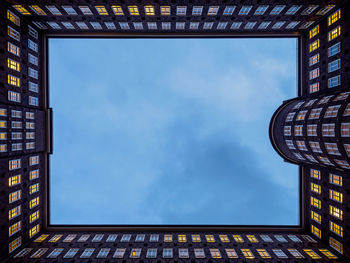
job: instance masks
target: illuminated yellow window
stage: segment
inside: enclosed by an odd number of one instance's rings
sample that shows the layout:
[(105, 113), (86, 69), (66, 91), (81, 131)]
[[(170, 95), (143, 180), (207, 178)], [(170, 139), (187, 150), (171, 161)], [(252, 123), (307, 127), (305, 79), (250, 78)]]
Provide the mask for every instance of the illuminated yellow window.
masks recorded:
[(311, 205), (319, 209), (321, 209), (321, 201), (319, 199), (312, 197), (311, 198)]
[(7, 145), (5, 144), (0, 144), (0, 152), (6, 152), (7, 150)]
[(339, 9), (328, 17), (328, 26), (332, 25), (334, 23), (340, 19), (341, 17), (341, 10)]
[(29, 231), (29, 238), (33, 237), (33, 236), (39, 232), (39, 224), (35, 225), (37, 226), (32, 227)]
[(32, 208), (38, 205), (39, 205), (39, 200), (40, 202), (39, 197), (35, 197), (37, 198), (32, 199), (29, 204), (29, 207)]
[(21, 175), (14, 175), (16, 176), (11, 176), (9, 179), (9, 187), (16, 185), (21, 183)]
[(219, 235), (219, 237), (221, 241), (221, 242), (225, 243), (229, 242), (228, 236), (226, 235)]
[(331, 221), (330, 222), (330, 230), (336, 234), (342, 237), (343, 237), (343, 228), (337, 224)]
[(108, 15), (108, 13), (105, 7), (103, 6), (95, 6), (95, 7), (97, 11), (100, 15)]
[(342, 176), (334, 175), (335, 174), (330, 174), (329, 177), (329, 182), (332, 184), (339, 185), (337, 186), (342, 186)]
[(30, 7), (32, 8), (37, 15), (47, 15), (45, 11), (41, 9), (38, 5), (31, 5)]
[(164, 242), (172, 242), (173, 241), (172, 236), (173, 235), (167, 234), (165, 235), (164, 236)]
[(257, 251), (261, 258), (271, 258), (271, 257), (267, 251), (265, 250), (267, 249), (257, 249)]
[(138, 7), (136, 6), (128, 6), (128, 8), (131, 16), (132, 15), (136, 15), (134, 16), (139, 15)]
[(30, 171), (29, 174), (29, 179), (32, 180), (33, 180), (39, 177), (39, 170), (38, 169), (36, 170)]
[(9, 210), (9, 220), (10, 220), (16, 217), (21, 214), (21, 205), (18, 206), (14, 208)]
[(242, 235), (233, 235), (233, 237), (235, 241), (235, 242), (239, 243), (243, 243), (244, 241), (241, 236)]
[(9, 253), (10, 253), (20, 246), (21, 246), (22, 242), (22, 237), (19, 237), (13, 241), (9, 243)]
[(122, 6), (118, 6), (115, 5), (111, 6), (111, 7), (115, 15), (121, 16), (124, 15), (123, 11), (121, 7)]
[(29, 13), (27, 9), (26, 9), (21, 5), (13, 5), (14, 8), (23, 15), (31, 15), (31, 13)]
[(313, 183), (311, 183), (311, 191), (312, 191), (319, 194), (321, 193), (321, 186), (317, 184)]
[(318, 38), (317, 40), (311, 43), (310, 46), (310, 52), (311, 52), (319, 48), (320, 44), (320, 42)]
[(155, 15), (154, 7), (152, 5), (148, 5), (144, 7), (145, 9), (145, 11), (146, 15), (150, 15), (151, 16)]
[(187, 242), (187, 240), (186, 235), (178, 235), (178, 242)]
[(311, 211), (311, 218), (318, 223), (321, 223), (321, 215), (313, 211)]
[(0, 121), (0, 128), (6, 128), (7, 126), (7, 122), (5, 121)]
[(30, 185), (29, 190), (29, 194), (31, 194), (35, 193), (39, 191), (39, 183), (37, 183), (33, 185)]
[(1, 132), (0, 135), (0, 140), (6, 140), (7, 138), (7, 133), (5, 132)]
[(337, 259), (338, 257), (336, 256), (328, 250), (326, 249), (319, 249), (320, 252), (330, 259)]
[(9, 194), (9, 203), (12, 203), (20, 199), (21, 199), (21, 192), (22, 194), (21, 190), (20, 190), (13, 192)]
[(53, 236), (48, 242), (54, 243), (58, 241), (63, 235), (61, 234), (57, 234)]
[(242, 253), (243, 254), (245, 258), (249, 259), (253, 259), (255, 258), (250, 249), (241, 249)]
[(330, 205), (329, 207), (330, 209), (330, 215), (331, 215), (341, 220), (343, 219), (343, 211), (335, 207)]
[(201, 240), (200, 235), (193, 234), (192, 237), (192, 242), (201, 242)]
[(343, 254), (343, 244), (331, 237), (329, 239), (329, 245), (334, 249), (340, 253)]
[(0, 116), (7, 116), (7, 110), (3, 108), (0, 108)]
[(333, 190), (329, 190), (330, 198), (331, 199), (337, 202), (342, 203), (343, 201), (343, 194)]
[(166, 16), (170, 15), (170, 6), (161, 6), (161, 15), (168, 15)]
[(222, 257), (220, 252), (219, 249), (214, 248), (210, 248), (211, 257), (214, 258), (220, 258)]
[(319, 170), (311, 169), (310, 172), (310, 174), (312, 178), (320, 180), (321, 178), (321, 172)]
[(230, 248), (226, 248), (225, 250), (228, 257), (229, 258), (238, 258), (238, 256), (235, 250), (236, 249)]
[(322, 234), (321, 236), (321, 230), (313, 225), (311, 225), (311, 232), (316, 236), (319, 238), (321, 238)]
[(8, 84), (13, 85), (19, 87), (20, 87), (20, 80), (19, 78), (8, 74)]
[(7, 60), (8, 64), (8, 68), (18, 71), (20, 71), (20, 63), (13, 60), (9, 58)]
[(310, 39), (317, 35), (319, 32), (319, 25), (317, 25), (317, 26), (310, 30), (309, 33), (309, 37)]
[(14, 224), (9, 227), (9, 236), (11, 236), (21, 230), (21, 221), (18, 222)]
[(39, 236), (39, 237), (34, 240), (34, 242), (38, 242), (39, 243), (44, 241), (49, 235), (47, 234), (43, 234)]
[(319, 259), (322, 258), (311, 249), (304, 249), (305, 252), (313, 259)]
[(258, 241), (254, 235), (246, 235), (246, 236), (251, 243), (257, 243)]
[(30, 223), (34, 222), (35, 221), (39, 218), (39, 211), (37, 211), (31, 214), (30, 215)]
[(341, 34), (341, 27), (339, 26), (335, 28), (328, 33), (328, 41), (330, 41), (337, 37)]
[(20, 26), (20, 18), (16, 15), (10, 11), (8, 9), (7, 11), (7, 19), (8, 19), (12, 22), (18, 26)]
[(207, 243), (208, 242), (215, 242), (214, 236), (212, 235), (205, 235)]
[(13, 170), (21, 168), (21, 159), (13, 159), (15, 160), (10, 160), (9, 163), (9, 169), (10, 171)]

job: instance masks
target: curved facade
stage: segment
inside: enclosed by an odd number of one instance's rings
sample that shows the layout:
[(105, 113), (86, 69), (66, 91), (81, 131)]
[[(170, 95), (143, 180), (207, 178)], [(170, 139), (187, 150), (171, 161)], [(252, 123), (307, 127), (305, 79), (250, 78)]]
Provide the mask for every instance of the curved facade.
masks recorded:
[(270, 127), (270, 139), (276, 151), (286, 160), (293, 163), (301, 164), (306, 163), (316, 165), (325, 166), (336, 169), (345, 170), (350, 170), (350, 92), (344, 92), (333, 95), (324, 96), (314, 99), (294, 99), (286, 102), (276, 111), (271, 120)]

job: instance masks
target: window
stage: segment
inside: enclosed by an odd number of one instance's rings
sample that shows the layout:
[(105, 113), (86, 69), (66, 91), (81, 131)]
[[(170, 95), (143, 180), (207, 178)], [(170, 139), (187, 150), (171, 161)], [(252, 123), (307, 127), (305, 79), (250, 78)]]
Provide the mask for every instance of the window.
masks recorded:
[(238, 258), (238, 256), (235, 250), (236, 249), (230, 248), (226, 248), (225, 251), (226, 253), (228, 258)]
[(337, 257), (332, 253), (328, 250), (326, 249), (319, 249), (320, 252), (330, 259), (336, 259), (339, 257)]
[(317, 241), (313, 239), (313, 238), (308, 235), (301, 235), (305, 241), (306, 239), (307, 242), (316, 243), (317, 243)]
[(90, 22), (90, 23), (93, 28), (93, 29), (97, 30), (101, 30), (102, 28), (101, 24), (98, 22)]
[(309, 66), (312, 66), (318, 63), (319, 63), (320, 57), (319, 53), (317, 53), (317, 54), (311, 57), (310, 56), (309, 62)]
[(170, 30), (171, 29), (171, 25), (170, 22), (162, 22), (162, 29), (165, 30)]
[(321, 179), (321, 172), (319, 170), (311, 169), (310, 170), (310, 174), (311, 178), (313, 178), (319, 180)]
[(164, 242), (172, 242), (173, 240), (172, 239), (172, 235), (168, 234), (164, 235)]
[(331, 215), (337, 218), (338, 219), (342, 220), (343, 218), (343, 211), (338, 208), (335, 207), (331, 205), (329, 207), (330, 213), (329, 211), (330, 215)]
[(11, 187), (17, 185), (21, 183), (21, 175), (17, 175), (9, 177), (9, 187)]
[(38, 93), (38, 84), (34, 83), (30, 81), (28, 83), (29, 92), (30, 91), (37, 93)]
[(155, 14), (154, 7), (151, 5), (147, 5), (143, 8), (145, 9), (145, 14), (150, 16), (154, 16)]
[(28, 75), (33, 78), (36, 79), (38, 79), (38, 71), (30, 67), (28, 67)]
[(190, 22), (189, 30), (190, 29), (194, 30), (198, 29), (199, 23), (200, 22)]
[(53, 236), (48, 242), (54, 243), (60, 240), (60, 238), (64, 235), (61, 234), (57, 234)]
[(296, 149), (294, 145), (292, 140), (285, 140), (286, 144), (289, 149)]
[(18, 200), (20, 200), (22, 195), (22, 191), (20, 190), (13, 192), (9, 194), (9, 204), (10, 204)]
[(242, 22), (233, 22), (231, 26), (231, 29), (239, 29), (242, 24)]
[(30, 209), (31, 209), (37, 206), (38, 204), (39, 206), (39, 200), (40, 202), (39, 197), (35, 197), (37, 198), (32, 199), (29, 204)]
[(22, 111), (15, 110), (11, 110), (11, 117), (16, 118), (22, 118)]
[(223, 15), (232, 15), (235, 9), (235, 6), (226, 6), (223, 12)]
[(328, 57), (331, 57), (339, 53), (340, 51), (340, 42), (337, 43), (328, 48)]
[(19, 258), (27, 256), (33, 249), (31, 248), (25, 248), (23, 249), (18, 253), (13, 257), (15, 258)]
[(173, 258), (173, 249), (171, 248), (164, 248), (163, 251), (163, 258)]
[(9, 227), (9, 237), (18, 232), (21, 230), (21, 221), (18, 222), (14, 224)]
[(131, 234), (123, 234), (123, 235), (120, 241), (123, 242), (129, 242), (131, 238)]
[(334, 190), (331, 190), (330, 188), (329, 193), (330, 199), (331, 199), (337, 202), (342, 203), (343, 201), (343, 194), (338, 192)]
[(39, 191), (39, 183), (32, 185), (30, 185), (29, 190), (29, 194), (31, 194), (35, 193)]
[(107, 236), (106, 242), (115, 242), (115, 240), (116, 240), (118, 235), (116, 234), (110, 234), (109, 236), (108, 234), (108, 238)]
[(64, 248), (56, 248), (46, 257), (49, 258), (56, 258), (63, 252)]
[(315, 124), (310, 124), (312, 125), (307, 125), (307, 136), (317, 136), (317, 125)]
[(114, 23), (112, 22), (105, 22), (105, 27), (106, 25), (107, 29), (111, 30), (115, 30), (116, 28)]
[(288, 256), (280, 249), (272, 249), (273, 253), (279, 258), (288, 258)]
[(13, 5), (13, 9), (14, 8), (23, 15), (31, 15), (26, 8), (25, 8), (21, 5)]
[(89, 258), (93, 253), (95, 249), (93, 248), (86, 248), (81, 255), (80, 258)]
[(313, 211), (311, 211), (311, 219), (320, 224), (321, 224), (321, 215)]
[(259, 26), (258, 28), (261, 29), (265, 29), (272, 23), (269, 21), (265, 22), (262, 22)]
[(260, 235), (260, 236), (263, 240), (265, 242), (273, 242), (273, 240), (267, 235)]
[(28, 32), (30, 36), (36, 39), (38, 39), (38, 32), (32, 27), (28, 25), (29, 32), (28, 30)]
[(335, 28), (328, 33), (328, 41), (330, 41), (334, 39), (340, 35), (341, 33), (341, 27), (339, 26)]
[(288, 15), (293, 15), (303, 6), (299, 5), (294, 5), (290, 7), (285, 14)]
[(21, 168), (21, 159), (16, 159), (14, 160), (10, 160), (9, 163), (9, 170), (12, 171), (10, 170), (15, 170)]
[(22, 237), (19, 237), (17, 238), (13, 241), (9, 243), (9, 253), (13, 252), (17, 247), (21, 246), (22, 242)]
[(221, 241), (221, 242), (225, 243), (230, 242), (230, 241), (227, 235), (219, 235), (219, 237)]
[(187, 240), (186, 235), (178, 235), (178, 242), (187, 242)]
[(77, 13), (72, 6), (62, 6), (62, 7), (68, 15), (77, 15)]
[(89, 234), (85, 234), (81, 236), (78, 240), (78, 242), (85, 242), (89, 239), (90, 235)]
[(147, 249), (146, 259), (147, 258), (156, 258), (157, 256), (157, 248), (151, 248)]
[(285, 121), (287, 122), (292, 121), (296, 112), (291, 112), (290, 114), (289, 112)]
[(135, 242), (144, 242), (145, 236), (144, 234), (137, 234), (136, 239), (135, 237)]
[(276, 22), (272, 27), (272, 29), (278, 29), (282, 27), (286, 22), (284, 21), (279, 21), (281, 22)]
[(9, 74), (8, 75), (8, 84), (18, 87), (20, 87), (20, 78), (13, 76)]
[(20, 70), (20, 63), (13, 60), (9, 58), (7, 60), (8, 68), (10, 68), (11, 69), (19, 72)]
[(326, 165), (328, 165), (333, 166), (333, 165), (327, 157), (319, 156), (318, 155), (318, 159), (323, 163)]
[(186, 15), (187, 7), (185, 6), (177, 6), (177, 15), (181, 16), (185, 16)]
[(258, 6), (258, 7), (254, 13), (254, 15), (263, 15), (265, 13), (269, 6), (267, 5), (262, 5)]
[(151, 234), (150, 237), (149, 241), (152, 242), (158, 242), (159, 238), (159, 235), (157, 234)]
[(301, 160), (305, 160), (305, 157), (304, 159), (302, 155), (298, 153), (294, 153), (294, 155), (297, 159)]
[(161, 6), (161, 15), (164, 15), (169, 16), (170, 14), (170, 6)]
[(62, 14), (55, 6), (51, 5), (50, 6), (46, 6), (46, 7), (52, 14), (53, 15), (62, 15)]
[(208, 16), (212, 16), (217, 15), (219, 8), (219, 6), (210, 6), (208, 10)]
[(322, 98), (318, 103), (319, 105), (327, 103), (333, 96), (332, 94), (331, 96), (327, 96)]
[(312, 191), (318, 194), (321, 194), (321, 186), (317, 184), (313, 183), (311, 183), (311, 191)]
[(200, 235), (194, 234), (191, 235), (192, 239), (192, 242), (201, 242), (201, 240)]
[(303, 141), (296, 141), (296, 144), (299, 149), (300, 150), (305, 151), (309, 150), (306, 148), (305, 142)]
[(311, 5), (309, 6), (304, 10), (303, 11), (301, 14), (302, 15), (310, 15), (317, 7), (318, 9), (318, 5)]
[(304, 257), (297, 249), (293, 249), (289, 248), (287, 249), (291, 255), (295, 258), (300, 259), (304, 258)]
[(202, 14), (203, 6), (193, 6), (192, 13), (192, 15), (196, 16), (200, 16)]
[(39, 219), (39, 211), (37, 211), (35, 212), (31, 214), (30, 213), (30, 217), (29, 222), (31, 223)]
[(302, 130), (303, 126), (301, 125), (297, 125), (295, 126), (294, 127), (294, 135), (297, 136), (303, 136), (303, 132)]
[(176, 29), (185, 29), (185, 22), (176, 22)]
[(123, 16), (124, 14), (124, 13), (121, 6), (113, 5), (111, 7), (113, 11), (116, 16)]
[(350, 116), (350, 102), (349, 105), (348, 103), (344, 112), (343, 116)]
[(320, 114), (322, 110), (322, 108), (315, 108), (317, 109), (312, 109), (308, 118), (309, 119), (318, 119), (320, 116)]
[(305, 118), (305, 116), (307, 112), (307, 110), (303, 111), (300, 111), (297, 116), (297, 120), (304, 120)]
[(227, 22), (219, 22), (217, 26), (217, 29), (225, 29), (227, 25)]
[(330, 231), (331, 231), (341, 237), (343, 237), (343, 228), (337, 224), (331, 221), (330, 222)]
[(11, 128), (14, 129), (22, 129), (22, 122), (18, 121), (12, 121), (11, 124)]
[(338, 59), (333, 61), (329, 63), (328, 64), (328, 73), (335, 71), (341, 68), (341, 61), (342, 60)]
[(35, 52), (39, 51), (38, 50), (38, 45), (33, 41), (29, 39), (28, 40), (28, 45), (29, 49), (30, 49)]
[(247, 22), (244, 28), (247, 29), (253, 29), (256, 24), (256, 22)]
[(287, 242), (287, 240), (281, 235), (274, 235), (274, 237), (278, 240), (276, 241), (283, 242)]
[(203, 29), (211, 29), (214, 23), (212, 22), (205, 22), (203, 26)]
[(319, 33), (319, 25), (317, 25), (317, 26), (310, 30), (309, 33), (309, 38), (311, 39)]
[(103, 6), (95, 6), (96, 10), (99, 14), (100, 15), (108, 15), (108, 13), (105, 7)]
[(35, 225), (37, 226), (32, 227), (29, 231), (29, 238), (33, 237), (33, 236), (39, 232), (39, 224)]
[(21, 215), (21, 205), (18, 206), (14, 208), (9, 210), (9, 220), (10, 220), (20, 215)]
[(71, 242), (75, 239), (77, 235), (75, 234), (70, 234), (62, 241), (65, 242)]
[(133, 24), (135, 29), (138, 30), (142, 30), (143, 28), (142, 22), (134, 22)]
[(203, 249), (201, 248), (195, 248), (194, 250), (195, 258), (205, 258), (205, 254)]
[(322, 258), (311, 249), (304, 249), (305, 253), (306, 253), (313, 259), (319, 259)]
[(0, 144), (0, 152), (7, 152), (7, 145), (5, 144)]
[(311, 225), (311, 232), (316, 236), (321, 239), (321, 230), (313, 225)]
[[(33, 132), (26, 132), (26, 138), (27, 140), (31, 139), (35, 139), (35, 133)], [(34, 143), (33, 146), (34, 148)]]
[(328, 5), (325, 7), (320, 9), (316, 14), (317, 15), (324, 15), (336, 6), (334, 5)]
[(39, 164), (39, 156), (37, 155), (35, 156), (30, 156), (29, 159), (29, 165), (31, 166)]
[(334, 137), (335, 135), (334, 128), (335, 130), (335, 124), (323, 124), (322, 127), (322, 136), (327, 137)]
[(113, 258), (123, 258), (126, 250), (125, 248), (117, 248), (113, 256)]
[(239, 243), (243, 243), (244, 241), (242, 237), (240, 236), (242, 235), (233, 235), (233, 237), (235, 241), (235, 242)]
[(329, 174), (329, 183), (339, 186), (342, 186), (342, 176), (340, 176), (333, 174)]
[(309, 49), (310, 52), (312, 52), (318, 49), (320, 45), (320, 42), (318, 38), (317, 40), (316, 40), (310, 44)]
[(208, 242), (215, 242), (214, 236), (212, 235), (205, 235), (207, 243)]
[(309, 161), (313, 162), (318, 163), (318, 162), (313, 156), (309, 154), (305, 154), (305, 156)]
[(340, 253), (343, 254), (343, 244), (331, 237), (329, 239), (329, 245), (334, 249)]
[(8, 27), (8, 35), (12, 38), (18, 41), (20, 41), (20, 33), (12, 28), (13, 27), (8, 26), (7, 29)]
[(291, 126), (284, 126), (284, 135), (287, 136), (291, 136)]
[(320, 72), (319, 68), (317, 68), (309, 72), (309, 80), (315, 79), (316, 78), (320, 76)]
[(255, 236), (253, 235), (246, 235), (246, 236), (251, 243), (258, 243), (259, 242)]
[(44, 241), (49, 235), (47, 234), (43, 234), (41, 235), (37, 238), (33, 241), (35, 242), (39, 242), (39, 243)]
[(69, 22), (62, 22), (63, 26), (67, 29), (75, 29), (75, 27)]
[(140, 258), (141, 250), (141, 248), (133, 248), (130, 253), (130, 258)]
[(19, 47), (15, 45), (10, 42), (8, 42), (8, 44), (7, 48), (8, 52), (9, 52), (17, 56), (20, 56), (20, 49)]
[(248, 15), (248, 14), (252, 8), (252, 6), (242, 6), (242, 8), (240, 10), (238, 15)]
[(210, 251), (211, 257), (214, 258), (222, 258), (221, 254), (219, 250), (220, 249), (215, 248), (211, 248), (209, 249)]
[(332, 25), (333, 24), (341, 18), (341, 10), (339, 9), (328, 17), (328, 26)]
[(33, 122), (26, 122), (26, 129), (35, 129), (35, 123)]
[(321, 209), (321, 201), (319, 199), (312, 197), (311, 198), (311, 205), (319, 209)]
[(89, 29), (85, 22), (76, 22), (76, 23), (80, 29)]
[(267, 249), (256, 249), (261, 258), (271, 258), (271, 257), (267, 251), (265, 250)]
[(286, 29), (292, 29), (296, 27), (300, 22), (301, 21), (293, 21), (289, 23), (286, 27)]
[(340, 154), (338, 150), (337, 144), (335, 143), (325, 143), (325, 147), (328, 153), (334, 155), (340, 155)]
[(253, 254), (250, 249), (241, 249), (242, 254), (243, 254), (246, 259), (253, 259), (255, 258)]
[(79, 6), (79, 8), (84, 15), (93, 15), (93, 14), (89, 7), (87, 6)]

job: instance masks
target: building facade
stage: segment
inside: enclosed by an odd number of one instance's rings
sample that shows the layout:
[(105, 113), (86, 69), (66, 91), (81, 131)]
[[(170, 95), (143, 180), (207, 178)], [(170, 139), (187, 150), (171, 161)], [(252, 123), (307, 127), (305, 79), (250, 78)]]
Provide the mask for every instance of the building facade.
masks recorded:
[[(233, 261), (244, 262), (252, 260), (262, 262), (344, 262), (350, 258), (349, 230), (350, 226), (348, 198), (350, 192), (349, 173), (350, 138), (349, 53), (350, 6), (349, 1), (267, 1), (262, 0), (246, 1), (143, 1), (35, 0), (23, 1), (7, 0), (0, 3), (0, 210), (0, 261), (11, 262), (100, 262), (112, 261), (131, 262), (229, 262)], [(284, 103), (273, 116), (270, 127), (271, 142), (283, 159), (300, 166), (301, 190), (301, 222), (299, 227), (235, 226), (129, 227), (111, 226), (50, 226), (48, 207), (49, 157), (52, 152), (52, 113), (48, 99), (47, 70), (47, 37), (71, 37), (111, 37), (115, 38), (134, 37), (297, 37), (299, 42), (298, 97)]]

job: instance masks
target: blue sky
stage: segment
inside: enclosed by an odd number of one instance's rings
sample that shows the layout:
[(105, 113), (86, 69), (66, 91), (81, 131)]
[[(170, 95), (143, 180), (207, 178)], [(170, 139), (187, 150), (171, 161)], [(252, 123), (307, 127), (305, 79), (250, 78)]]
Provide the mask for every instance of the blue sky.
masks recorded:
[(49, 39), (50, 103), (53, 109), (54, 127), (54, 150), (51, 159), (51, 224), (239, 224), (292, 225), (298, 224), (298, 177), (297, 166), (286, 163), (274, 152), (268, 137), (268, 127), (271, 116), (282, 101), (296, 96), (296, 39), (259, 39)]

